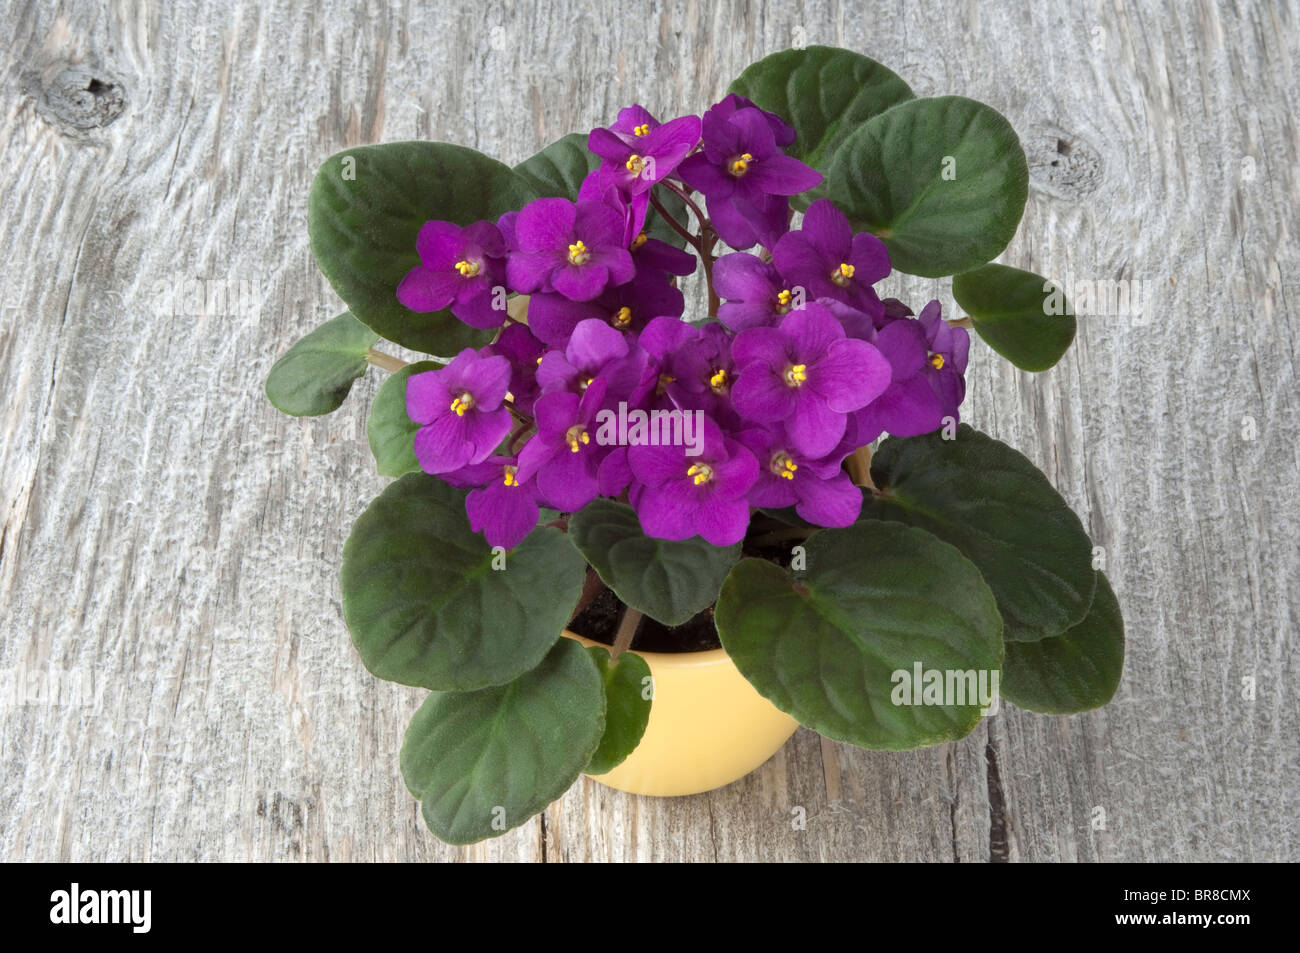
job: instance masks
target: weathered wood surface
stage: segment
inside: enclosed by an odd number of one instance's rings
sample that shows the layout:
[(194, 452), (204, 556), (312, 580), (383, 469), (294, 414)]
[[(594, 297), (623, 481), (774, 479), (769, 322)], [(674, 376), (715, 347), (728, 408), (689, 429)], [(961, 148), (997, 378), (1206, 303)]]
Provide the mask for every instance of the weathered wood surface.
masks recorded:
[[(1300, 464), (1296, 361), (1300, 33), (1297, 6), (1266, 3), (714, 3), (680, 0), (612, 12), (608, 4), (95, 3), (11, 1), (3, 5), (0, 220), (0, 613), (0, 856), (8, 860), (340, 860), (1297, 859), (1300, 713), (1296, 651)], [(754, 777), (686, 800), (636, 799), (582, 780), (541, 818), (491, 843), (455, 850), (427, 835), (397, 772), (397, 744), (421, 694), (370, 678), (352, 650), (340, 614), (336, 573), (349, 524), (378, 489), (362, 426), (377, 381), (365, 380), (341, 413), (307, 422), (281, 417), (260, 393), (269, 364), (294, 339), (340, 308), (307, 251), (304, 198), (317, 163), (345, 145), (439, 137), (516, 162), (565, 132), (588, 129), (633, 100), (668, 114), (704, 108), (749, 61), (798, 41), (850, 46), (892, 65), (922, 94), (961, 93), (987, 101), (1013, 120), (1032, 158), (1034, 185), (1022, 230), (1002, 260), (1063, 279), (1140, 281), (1142, 314), (1081, 316), (1077, 344), (1059, 368), (1031, 377), (974, 346), (968, 418), (1043, 465), (1103, 548), (1129, 624), (1126, 681), (1109, 709), (1063, 720), (1004, 710), (963, 742), (907, 755), (857, 751), (802, 732)], [(225, 304), (167, 300), (159, 288), (196, 279), (231, 285)], [(922, 301), (941, 285), (918, 279), (891, 285)]]

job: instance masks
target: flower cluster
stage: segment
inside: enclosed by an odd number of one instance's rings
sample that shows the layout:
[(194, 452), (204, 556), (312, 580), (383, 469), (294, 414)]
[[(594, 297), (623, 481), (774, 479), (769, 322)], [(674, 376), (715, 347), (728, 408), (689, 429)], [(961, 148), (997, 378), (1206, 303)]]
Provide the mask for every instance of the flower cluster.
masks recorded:
[[(583, 182), (576, 200), (543, 197), (493, 223), (427, 222), (416, 243), (421, 262), (396, 289), (400, 302), (418, 313), (446, 309), (470, 326), (502, 329), (490, 346), (462, 351), (444, 368), (411, 376), (407, 389), (407, 414), (420, 425), (413, 448), (423, 469), (468, 492), (469, 523), (493, 545), (514, 546), (538, 523), (540, 505), (574, 513), (599, 494), (629, 501), (648, 535), (729, 545), (743, 539), (753, 508), (794, 508), (805, 520), (827, 527), (849, 526), (859, 515), (862, 496), (842, 466), (846, 456), (885, 432), (905, 436), (930, 432), (957, 415), (964, 392), (969, 335), (943, 321), (936, 300), (916, 315), (898, 300), (880, 298), (873, 286), (891, 271), (886, 247), (870, 233), (854, 234), (846, 217), (827, 199), (813, 202), (793, 231), (789, 197), (821, 184), (822, 175), (784, 152), (795, 132), (779, 118), (732, 94), (705, 113), (661, 123), (638, 105), (622, 110), (612, 126), (591, 131), (588, 146), (601, 163)], [(696, 271), (697, 256), (646, 234), (648, 217), (670, 218), (659, 196), (672, 192), (696, 213), (695, 229), (670, 221), (698, 254), (720, 303), (716, 314), (688, 321), (678, 279)], [(713, 258), (716, 238), (739, 250)], [(527, 295), (527, 308), (505, 306), (508, 295)]]

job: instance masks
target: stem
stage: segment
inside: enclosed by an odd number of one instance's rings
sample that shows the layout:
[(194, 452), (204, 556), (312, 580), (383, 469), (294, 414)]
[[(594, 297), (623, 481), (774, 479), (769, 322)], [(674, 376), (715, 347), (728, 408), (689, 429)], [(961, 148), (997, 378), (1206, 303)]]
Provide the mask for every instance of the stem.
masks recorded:
[(520, 415), (511, 408), (516, 417), (520, 422), (518, 426), (511, 434), (507, 444), (512, 454), (517, 452), (516, 444), (523, 435), (533, 426), (533, 422), (531, 418), (527, 418)]
[(695, 216), (698, 224), (702, 230), (707, 221), (704, 215), (698, 206), (691, 198), (685, 190), (668, 180), (662, 180), (661, 184), (680, 197), (683, 201), (691, 210)]
[(611, 665), (616, 662), (619, 656), (630, 647), (644, 613), (629, 606), (625, 610), (610, 651)]
[(946, 322), (950, 327), (973, 328), (973, 322), (971, 318), (967, 316), (962, 318), (947, 320)]
[(370, 348), (367, 353), (366, 358), (367, 362), (391, 373), (395, 373), (408, 366), (408, 362), (389, 354)]
[(705, 254), (697, 237), (691, 234), (687, 228), (676, 220), (664, 207), (651, 191), (650, 196), (650, 203), (664, 220), (703, 256)]
[(714, 289), (712, 269), (713, 261), (712, 251), (718, 237), (699, 208), (683, 190), (666, 181), (662, 183), (681, 198), (692, 210), (700, 227), (700, 233), (697, 237), (693, 235), (667, 211), (652, 191), (650, 195), (650, 202), (663, 219), (669, 223), (685, 240), (695, 248), (703, 264), (708, 292), (708, 315), (715, 318), (721, 302)]
[(592, 568), (588, 567), (582, 591), (578, 602), (574, 609), (570, 619), (570, 623), (587, 608), (594, 599), (605, 586), (597, 573)]
[(712, 267), (715, 260), (712, 254), (712, 250), (718, 238), (711, 226), (706, 223), (702, 234), (704, 249), (702, 254), (708, 294), (708, 313), (710, 317), (716, 317), (720, 306), (720, 299), (714, 288)]
[(866, 488), (876, 496), (881, 495), (879, 488), (875, 485), (870, 472), (870, 466), (872, 458), (872, 448), (867, 445), (856, 449), (846, 460), (846, 465), (853, 483), (858, 486)]

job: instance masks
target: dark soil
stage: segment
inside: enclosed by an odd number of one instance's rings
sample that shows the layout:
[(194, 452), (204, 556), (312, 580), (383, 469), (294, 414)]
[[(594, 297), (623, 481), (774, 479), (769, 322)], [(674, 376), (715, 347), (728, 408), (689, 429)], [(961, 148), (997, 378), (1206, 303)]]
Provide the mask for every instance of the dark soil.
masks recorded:
[[(721, 646), (713, 620), (713, 610), (711, 606), (679, 626), (669, 627), (645, 616), (632, 642), (631, 648), (645, 652), (676, 653), (695, 652), (715, 649)], [(603, 589), (592, 601), (569, 625), (570, 630), (593, 640), (610, 646), (613, 642), (624, 606), (611, 590)]]
[[(713, 608), (709, 607), (679, 626), (670, 627), (644, 616), (630, 647), (645, 652), (678, 653), (705, 651), (721, 647), (713, 617)], [(601, 585), (593, 571), (588, 579), (600, 587), (594, 598), (568, 625), (572, 631), (603, 644), (612, 645), (625, 607), (613, 592)], [(764, 519), (767, 534), (753, 534), (742, 547), (742, 556), (766, 559), (783, 566), (790, 566), (792, 547), (802, 542), (803, 529), (781, 521)], [(778, 536), (788, 534), (790, 538), (775, 540), (770, 535), (774, 530)]]

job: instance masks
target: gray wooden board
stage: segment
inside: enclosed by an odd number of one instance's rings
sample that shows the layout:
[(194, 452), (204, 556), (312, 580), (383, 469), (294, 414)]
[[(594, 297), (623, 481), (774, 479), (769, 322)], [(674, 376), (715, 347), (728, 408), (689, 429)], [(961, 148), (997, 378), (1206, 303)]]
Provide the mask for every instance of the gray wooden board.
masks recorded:
[[(1299, 772), (1296, 650), (1300, 463), (1296, 362), (1299, 34), (1295, 4), (1180, 2), (647, 3), (625, 17), (602, 3), (85, 3), (2, 3), (0, 99), (0, 386), (0, 856), (8, 860), (852, 860), (1296, 860)], [(627, 796), (582, 780), (540, 818), (485, 845), (451, 849), (427, 834), (397, 769), (398, 742), (422, 694), (370, 678), (351, 648), (341, 617), (336, 573), (349, 524), (385, 482), (374, 473), (362, 427), (380, 375), (373, 370), (338, 414), (308, 421), (282, 417), (261, 396), (266, 370), (291, 341), (341, 309), (307, 250), (304, 198), (318, 162), (343, 146), (416, 137), (461, 142), (514, 163), (563, 134), (605, 122), (632, 100), (665, 115), (704, 109), (751, 60), (800, 41), (853, 47), (892, 66), (922, 95), (958, 93), (985, 100), (1013, 120), (1031, 158), (1033, 186), (1023, 226), (1002, 261), (1076, 283), (1124, 279), (1140, 290), (1141, 313), (1081, 315), (1077, 344), (1055, 370), (1028, 376), (974, 344), (967, 420), (1025, 451), (1057, 484), (1102, 548), (1128, 623), (1125, 684), (1107, 710), (1060, 720), (1005, 708), (963, 742), (908, 754), (871, 753), (823, 741), (806, 729), (749, 779), (703, 796), (661, 800)], [(937, 281), (892, 279), (888, 286), (918, 304), (947, 288)]]

